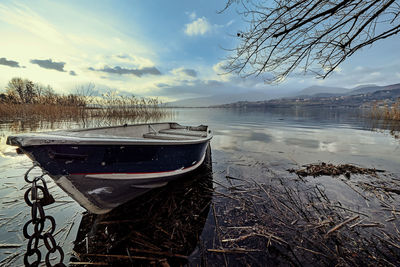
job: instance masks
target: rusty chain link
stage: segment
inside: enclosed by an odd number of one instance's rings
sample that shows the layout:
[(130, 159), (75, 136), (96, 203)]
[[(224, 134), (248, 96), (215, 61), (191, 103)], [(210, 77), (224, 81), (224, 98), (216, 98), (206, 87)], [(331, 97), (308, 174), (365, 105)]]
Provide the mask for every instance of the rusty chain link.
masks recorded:
[[(27, 205), (31, 207), (31, 219), (25, 223), (23, 230), (23, 234), (26, 239), (28, 239), (27, 250), (24, 256), (24, 262), (25, 266), (38, 266), (41, 262), (41, 253), (38, 247), (41, 239), (48, 250), (45, 257), (46, 266), (65, 267), (63, 263), (64, 255), (62, 248), (56, 244), (53, 234), (56, 227), (56, 223), (54, 217), (45, 214), (43, 207), (51, 204), (55, 202), (48, 190), (46, 182), (43, 176), (47, 175), (44, 173), (31, 179), (29, 178), (29, 174), (35, 167), (40, 166), (35, 162), (32, 167), (28, 169), (24, 176), (25, 181), (31, 185), (24, 194), (24, 199)], [(50, 260), (50, 256), (56, 253), (57, 251), (59, 255), (59, 262), (53, 265)], [(46, 224), (49, 224), (50, 228), (44, 232), (44, 228)], [(33, 233), (29, 233), (28, 229), (30, 225), (32, 225)]]

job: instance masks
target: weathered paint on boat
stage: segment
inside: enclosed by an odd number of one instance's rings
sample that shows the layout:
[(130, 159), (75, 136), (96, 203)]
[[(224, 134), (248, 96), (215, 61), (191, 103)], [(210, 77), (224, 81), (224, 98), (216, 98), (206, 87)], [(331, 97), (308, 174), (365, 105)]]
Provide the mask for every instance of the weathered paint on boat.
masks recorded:
[(81, 205), (91, 212), (99, 214), (108, 212), (115, 207), (153, 188), (162, 186), (184, 174), (194, 170), (201, 165), (204, 160), (209, 141), (212, 137), (207, 126), (190, 127), (172, 123), (158, 123), (116, 127), (108, 127), (88, 129), (17, 135), (8, 137), (7, 143), (18, 147), (34, 161), (38, 162), (41, 168), (49, 174), (59, 186)]

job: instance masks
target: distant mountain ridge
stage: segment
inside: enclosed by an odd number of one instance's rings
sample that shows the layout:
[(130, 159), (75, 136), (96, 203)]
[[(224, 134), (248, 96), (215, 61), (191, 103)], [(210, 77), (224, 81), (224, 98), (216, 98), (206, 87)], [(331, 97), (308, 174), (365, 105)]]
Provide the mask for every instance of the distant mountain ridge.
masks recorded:
[(316, 86), (312, 86), (304, 89), (299, 92), (296, 93), (295, 96), (312, 96), (318, 94), (322, 94), (339, 95), (346, 94), (350, 92), (351, 90), (346, 88), (338, 87), (334, 87)]
[(388, 90), (400, 89), (400, 83), (391, 85), (383, 86), (375, 86), (377, 85), (368, 86), (352, 90), (349, 95), (355, 95), (359, 94), (372, 93), (377, 91)]
[(273, 99), (279, 99), (284, 98), (288, 99), (305, 98), (309, 97), (316, 98), (321, 98), (349, 96), (373, 93), (379, 91), (400, 89), (400, 83), (392, 84), (393, 85), (380, 86), (372, 84), (361, 85), (350, 89), (341, 87), (311, 86), (297, 92), (289, 94), (282, 93), (278, 90), (265, 92), (255, 91), (250, 91), (242, 93), (223, 94), (219, 94), (211, 96), (185, 99), (167, 103), (166, 106), (173, 107), (205, 107), (229, 104), (239, 102), (246, 101), (250, 102), (255, 101), (261, 101)]
[(382, 103), (389, 105), (396, 103), (400, 97), (400, 86), (398, 87), (384, 87), (389, 88), (368, 93), (349, 95), (337, 97), (338, 96), (330, 97), (313, 97), (285, 98), (262, 101), (256, 101), (250, 102), (244, 101), (223, 105), (216, 106), (216, 107), (231, 108), (281, 108), (300, 107), (335, 108), (344, 107), (349, 108), (370, 107), (377, 104)]
[(222, 94), (218, 94), (210, 96), (205, 97), (191, 98), (180, 100), (172, 102), (166, 103), (166, 106), (171, 107), (206, 107), (210, 106), (223, 104), (227, 104), (239, 101), (256, 101), (262, 99), (272, 99), (274, 96), (269, 93), (265, 92), (255, 91), (248, 91), (250, 92), (242, 93)]
[(354, 95), (377, 92), (375, 91), (387, 90), (400, 89), (400, 83), (391, 85), (383, 86), (378, 86), (373, 84), (363, 85), (358, 86), (350, 89), (339, 87), (313, 86), (306, 88), (300, 91), (293, 96), (298, 97), (306, 97), (304, 96), (320, 97), (339, 96)]

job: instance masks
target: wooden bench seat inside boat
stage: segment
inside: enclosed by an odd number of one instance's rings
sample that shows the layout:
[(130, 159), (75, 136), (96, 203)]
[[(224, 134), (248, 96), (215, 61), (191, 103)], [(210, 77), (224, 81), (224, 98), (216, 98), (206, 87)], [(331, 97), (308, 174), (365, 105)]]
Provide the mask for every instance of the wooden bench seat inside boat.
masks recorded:
[(207, 136), (207, 132), (203, 131), (195, 131), (184, 129), (163, 129), (165, 130), (160, 130), (159, 133), (175, 135), (192, 136), (201, 137), (205, 137)]
[(177, 135), (161, 133), (157, 133), (151, 132), (153, 133), (149, 133), (143, 134), (144, 139), (145, 138), (153, 139), (170, 140), (195, 140), (200, 138), (195, 136), (181, 135)]

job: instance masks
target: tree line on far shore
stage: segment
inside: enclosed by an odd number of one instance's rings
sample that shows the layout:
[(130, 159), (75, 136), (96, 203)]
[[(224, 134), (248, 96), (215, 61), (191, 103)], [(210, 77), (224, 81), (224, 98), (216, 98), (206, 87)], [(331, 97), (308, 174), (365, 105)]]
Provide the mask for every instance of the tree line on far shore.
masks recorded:
[(39, 83), (35, 83), (28, 79), (24, 79), (15, 77), (11, 79), (5, 89), (5, 92), (0, 93), (0, 103), (13, 104), (42, 104), (51, 105), (74, 106), (86, 106), (86, 97), (81, 94), (74, 94), (62, 95), (55, 93), (54, 89), (50, 85), (45, 86)]
[(143, 98), (132, 95), (130, 96), (120, 95), (115, 91), (111, 91), (100, 96), (94, 89), (94, 84), (78, 87), (75, 94), (69, 94), (65, 95), (56, 93), (51, 86), (44, 86), (38, 83), (35, 83), (28, 79), (16, 78), (12, 78), (2, 93), (0, 90), (0, 121), (31, 120), (33, 119), (51, 121), (84, 119), (83, 120), (96, 118), (98, 120), (117, 123), (121, 121), (126, 123), (127, 119), (131, 122), (136, 120), (140, 121), (155, 120), (167, 115), (169, 113), (162, 106), (160, 101), (156, 98)]

